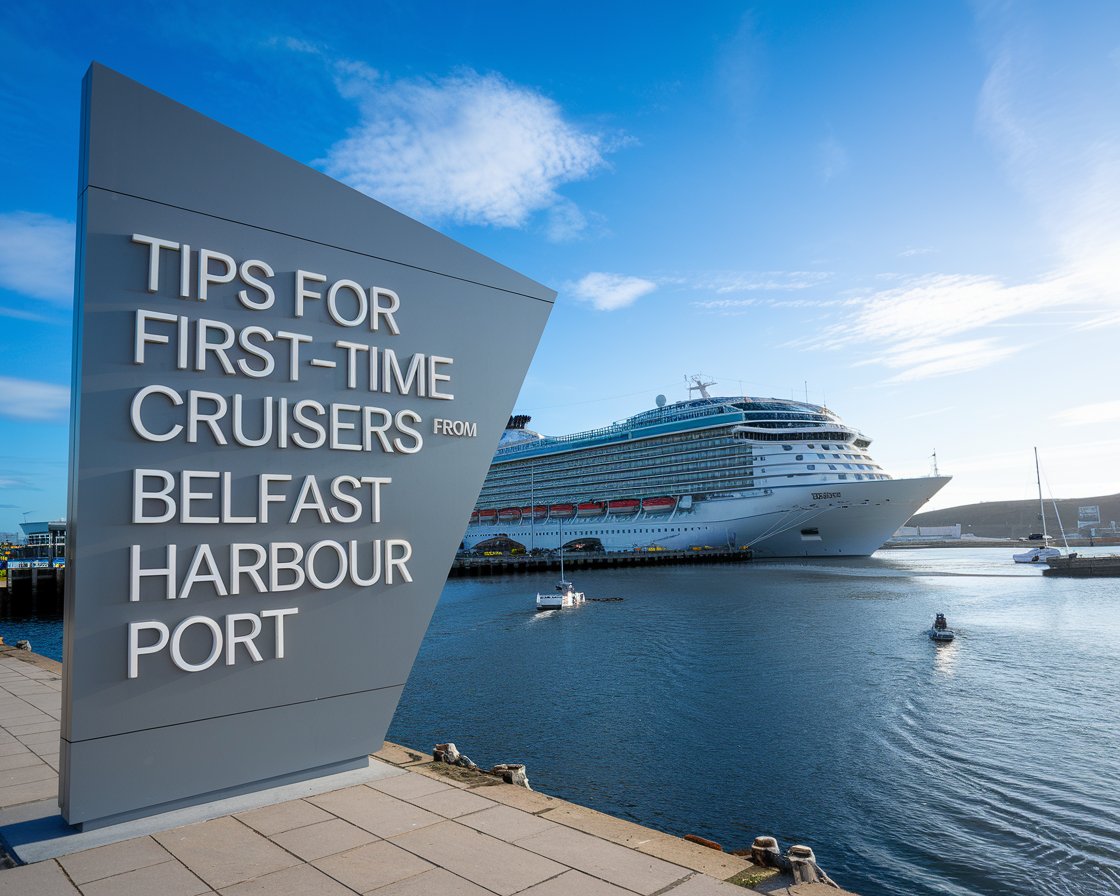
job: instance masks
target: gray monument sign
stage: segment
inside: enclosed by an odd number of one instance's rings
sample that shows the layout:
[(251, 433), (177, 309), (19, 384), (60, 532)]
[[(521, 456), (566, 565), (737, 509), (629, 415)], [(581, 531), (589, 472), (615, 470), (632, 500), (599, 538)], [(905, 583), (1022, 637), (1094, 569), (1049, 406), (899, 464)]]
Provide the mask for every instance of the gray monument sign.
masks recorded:
[(93, 65), (84, 84), (65, 644), (60, 803), (67, 823), (90, 827), (363, 765), (382, 742), (491, 458), (555, 298), (555, 293), (378, 203), (104, 67)]

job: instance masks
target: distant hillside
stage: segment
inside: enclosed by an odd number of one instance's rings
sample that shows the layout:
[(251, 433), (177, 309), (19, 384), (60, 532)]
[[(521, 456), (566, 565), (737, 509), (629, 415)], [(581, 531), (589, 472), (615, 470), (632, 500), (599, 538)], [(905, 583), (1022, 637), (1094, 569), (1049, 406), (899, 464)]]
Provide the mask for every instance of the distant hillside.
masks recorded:
[[(1039, 519), (1039, 505), (1037, 500), (1017, 500), (966, 505), (915, 514), (906, 525), (913, 526), (939, 526), (961, 524), (963, 533), (971, 533), (979, 537), (1018, 538), (1042, 531)], [(1067, 534), (1076, 533), (1079, 507), (1098, 505), (1100, 512), (1100, 526), (1108, 526), (1112, 520), (1120, 522), (1120, 493), (1115, 495), (1069, 499), (1058, 499), (1056, 503), (1061, 522)], [(1055, 514), (1055, 501), (1044, 500), (1047, 532), (1057, 538), (1061, 531)]]

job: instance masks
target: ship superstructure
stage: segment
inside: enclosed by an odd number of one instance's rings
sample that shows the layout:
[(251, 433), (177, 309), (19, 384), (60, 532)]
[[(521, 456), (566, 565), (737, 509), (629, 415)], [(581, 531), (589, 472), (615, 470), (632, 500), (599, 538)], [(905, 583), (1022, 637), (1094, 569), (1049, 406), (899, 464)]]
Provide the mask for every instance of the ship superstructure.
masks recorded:
[(756, 556), (858, 556), (870, 554), (950, 479), (945, 476), (896, 480), (881, 469), (868, 452), (871, 441), (824, 406), (784, 399), (708, 396), (705, 383), (696, 383), (702, 397), (669, 404), (660, 395), (657, 407), (609, 426), (567, 436), (546, 437), (527, 429), (529, 417), (513, 417), (501, 440), (469, 524), (463, 545), (472, 549), (492, 543), (526, 550), (559, 548), (562, 530), (565, 544), (598, 547), (608, 551), (703, 547), (750, 547)]

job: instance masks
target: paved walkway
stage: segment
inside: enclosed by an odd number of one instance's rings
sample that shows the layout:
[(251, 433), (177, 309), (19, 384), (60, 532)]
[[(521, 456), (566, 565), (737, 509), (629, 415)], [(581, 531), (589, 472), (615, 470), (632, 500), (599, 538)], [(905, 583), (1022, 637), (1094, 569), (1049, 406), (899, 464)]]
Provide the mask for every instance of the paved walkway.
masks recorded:
[[(523, 788), (495, 783), (487, 776), (468, 776), (399, 746), (388, 744), (373, 759), (374, 781), (186, 825), (0, 871), (0, 893), (27, 896), (205, 896), (256, 896), (374, 894), (381, 896), (654, 896), (738, 896), (749, 883), (771, 892), (787, 892), (789, 880), (774, 879), (750, 862)], [(23, 651), (0, 648), (0, 824), (56, 799), (61, 685), (59, 664)], [(802, 895), (816, 892), (816, 885), (788, 890)]]

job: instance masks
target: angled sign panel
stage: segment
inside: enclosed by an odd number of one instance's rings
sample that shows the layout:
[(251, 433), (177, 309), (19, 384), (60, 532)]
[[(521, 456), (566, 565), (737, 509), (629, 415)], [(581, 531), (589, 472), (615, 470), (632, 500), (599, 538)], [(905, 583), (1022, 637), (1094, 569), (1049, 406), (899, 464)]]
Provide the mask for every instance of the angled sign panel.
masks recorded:
[(364, 764), (368, 753), (379, 748), (429, 621), (485, 472), (551, 308), (555, 293), (317, 172), (96, 64), (85, 77), (74, 374), (60, 802), (67, 822), (88, 827)]

